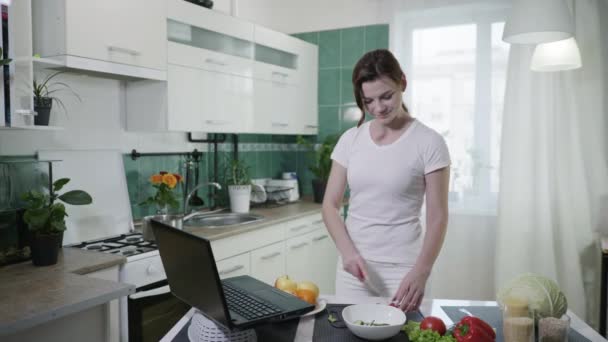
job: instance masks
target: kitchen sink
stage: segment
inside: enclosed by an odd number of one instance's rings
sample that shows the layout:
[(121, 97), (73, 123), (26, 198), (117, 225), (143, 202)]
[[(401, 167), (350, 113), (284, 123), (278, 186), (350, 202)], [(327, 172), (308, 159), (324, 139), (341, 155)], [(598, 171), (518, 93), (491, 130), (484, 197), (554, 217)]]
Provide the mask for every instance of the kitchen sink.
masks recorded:
[(249, 224), (263, 220), (263, 216), (247, 213), (239, 213), (226, 212), (222, 213), (205, 213), (195, 214), (186, 218), (183, 222), (183, 227), (194, 227), (215, 228), (219, 228), (227, 226), (244, 225)]

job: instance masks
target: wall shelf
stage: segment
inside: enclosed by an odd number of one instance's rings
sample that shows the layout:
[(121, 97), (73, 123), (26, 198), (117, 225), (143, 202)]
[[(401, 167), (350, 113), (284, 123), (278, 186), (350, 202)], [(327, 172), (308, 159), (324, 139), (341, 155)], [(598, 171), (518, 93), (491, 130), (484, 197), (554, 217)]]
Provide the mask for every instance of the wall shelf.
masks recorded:
[(18, 126), (4, 127), (0, 127), (0, 130), (15, 130), (13, 131), (22, 130), (28, 130), (49, 131), (59, 131), (64, 129), (63, 127), (53, 126), (37, 126), (33, 125), (35, 126)]

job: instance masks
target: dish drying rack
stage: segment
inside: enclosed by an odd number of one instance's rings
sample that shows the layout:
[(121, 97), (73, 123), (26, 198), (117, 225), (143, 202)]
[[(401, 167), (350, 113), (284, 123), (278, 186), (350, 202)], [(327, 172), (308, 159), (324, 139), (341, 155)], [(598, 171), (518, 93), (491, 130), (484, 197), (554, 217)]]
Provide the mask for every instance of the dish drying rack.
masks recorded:
[(253, 187), (251, 192), (260, 194), (264, 192), (266, 193), (266, 201), (260, 202), (253, 202), (252, 200), (251, 207), (275, 207), (297, 202), (298, 201), (289, 201), (290, 192), (296, 188), (292, 187), (284, 187), (272, 186), (270, 191), (267, 187), (263, 192)]

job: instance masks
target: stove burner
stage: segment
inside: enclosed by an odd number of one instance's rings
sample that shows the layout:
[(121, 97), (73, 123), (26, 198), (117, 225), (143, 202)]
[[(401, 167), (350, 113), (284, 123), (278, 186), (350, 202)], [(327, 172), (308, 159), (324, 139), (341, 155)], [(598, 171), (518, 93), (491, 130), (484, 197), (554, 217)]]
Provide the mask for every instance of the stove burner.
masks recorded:
[(85, 246), (85, 249), (92, 250), (98, 250), (102, 249), (102, 245), (88, 245), (90, 246)]
[(127, 256), (135, 254), (138, 251), (136, 250), (123, 250), (122, 253), (123, 255)]
[(142, 238), (140, 237), (127, 237), (125, 240), (128, 242), (137, 242), (142, 240)]

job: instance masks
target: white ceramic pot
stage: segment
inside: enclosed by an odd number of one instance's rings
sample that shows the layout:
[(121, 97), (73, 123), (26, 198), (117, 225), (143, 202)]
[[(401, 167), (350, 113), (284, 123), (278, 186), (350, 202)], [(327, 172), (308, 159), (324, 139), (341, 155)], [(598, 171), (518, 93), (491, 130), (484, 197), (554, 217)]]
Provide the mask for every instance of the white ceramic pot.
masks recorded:
[(251, 189), (251, 185), (229, 185), (228, 188), (230, 200), (230, 207), (232, 212), (237, 213), (248, 213), (250, 208)]

